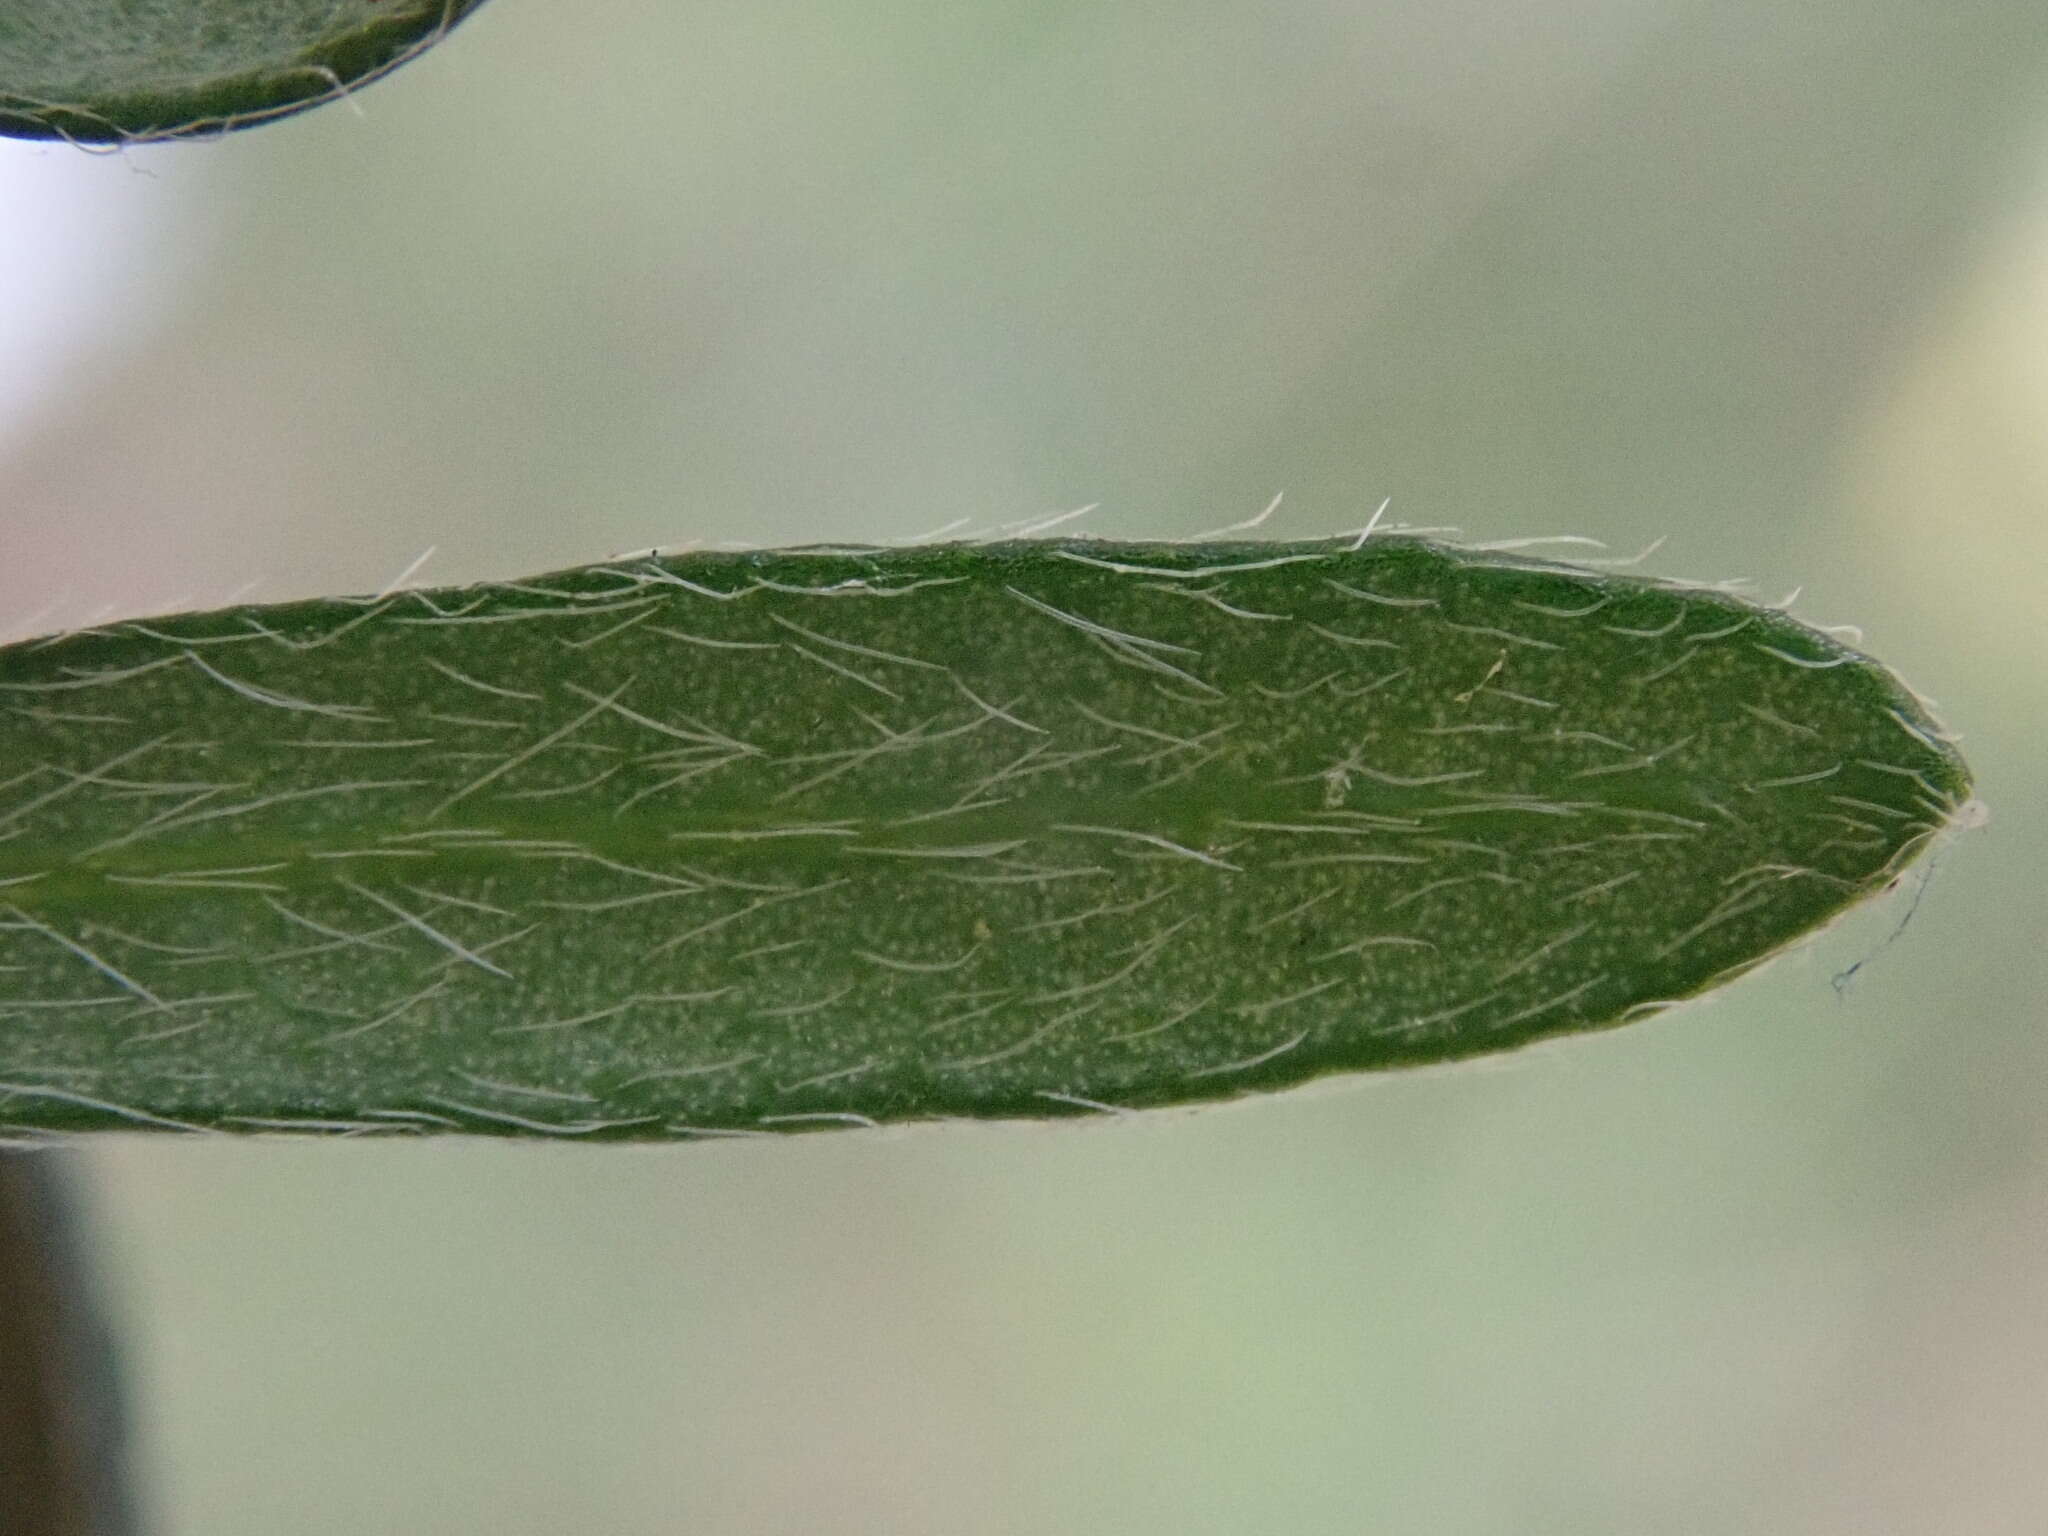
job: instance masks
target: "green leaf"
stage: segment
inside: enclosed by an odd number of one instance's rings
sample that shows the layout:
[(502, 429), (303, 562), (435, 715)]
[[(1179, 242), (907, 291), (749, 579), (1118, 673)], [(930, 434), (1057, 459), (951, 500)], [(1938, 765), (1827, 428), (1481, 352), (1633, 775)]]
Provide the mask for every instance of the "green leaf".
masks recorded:
[(1782, 615), (1724, 594), (1387, 536), (1364, 542), (1192, 545), (1024, 543), (643, 558), (506, 584), (133, 621), (0, 651), (0, 1127), (428, 1129), (650, 1138), (948, 1116), (1047, 1116), (1222, 1098), (1340, 1073), (1442, 1061), (1638, 1019), (1737, 975), (1886, 883), (1966, 802), (1968, 773), (1921, 707), (1883, 667)]
[(0, 0), (0, 135), (111, 144), (219, 132), (263, 122), (341, 97), (423, 52), (480, 4), (482, 0)]

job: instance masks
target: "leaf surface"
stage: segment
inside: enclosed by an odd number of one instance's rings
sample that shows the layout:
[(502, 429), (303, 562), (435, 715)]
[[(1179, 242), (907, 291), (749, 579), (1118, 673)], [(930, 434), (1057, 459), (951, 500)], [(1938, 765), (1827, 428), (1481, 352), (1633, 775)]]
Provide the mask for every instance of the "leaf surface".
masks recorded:
[(130, 621), (0, 651), (0, 1128), (423, 1129), (644, 1138), (954, 1116), (1046, 1116), (1222, 1098), (1340, 1073), (1441, 1061), (1626, 1022), (1733, 977), (1885, 884), (1966, 802), (1967, 770), (1915, 700), (1883, 667), (1777, 612), (1707, 591), (1389, 536), (1367, 542), (1177, 545), (1046, 542), (644, 558), (511, 583)]
[(0, 135), (114, 144), (219, 132), (260, 123), (338, 98), (425, 51), (482, 0), (0, 0)]

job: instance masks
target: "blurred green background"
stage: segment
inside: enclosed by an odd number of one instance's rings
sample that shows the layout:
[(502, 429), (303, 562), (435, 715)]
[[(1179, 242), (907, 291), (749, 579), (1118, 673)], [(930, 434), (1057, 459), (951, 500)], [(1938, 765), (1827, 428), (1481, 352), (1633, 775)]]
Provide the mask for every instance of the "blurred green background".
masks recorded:
[(2040, 1532), (2048, 1506), (2048, 893), (2048, 580), (2048, 31), (2030, 0), (1783, 7), (1745, 0), (1072, 3), (1068, 0), (595, 0), (576, 7), (496, 0), (442, 49), (346, 104), (227, 141), (101, 156), (30, 144), (0, 150), (0, 630), (28, 633), (106, 613), (381, 587), (431, 546), (427, 580), (508, 577), (655, 544), (893, 538), (1101, 504), (1085, 531), (1145, 537), (1211, 530), (1287, 495), (1269, 530), (1306, 536), (1388, 518), (1486, 537), (1591, 534), (1670, 576), (1749, 576), (1815, 623), (1852, 622), (1963, 731), (1994, 819), (1948, 846), (1917, 908), (1905, 892), (1726, 994), (1617, 1035), (1492, 1063), (1107, 1128), (954, 1128), (662, 1150), (98, 1140), (81, 1156), (138, 1397), (138, 1457), (158, 1530), (182, 1536), (345, 1533), (1239, 1533)]

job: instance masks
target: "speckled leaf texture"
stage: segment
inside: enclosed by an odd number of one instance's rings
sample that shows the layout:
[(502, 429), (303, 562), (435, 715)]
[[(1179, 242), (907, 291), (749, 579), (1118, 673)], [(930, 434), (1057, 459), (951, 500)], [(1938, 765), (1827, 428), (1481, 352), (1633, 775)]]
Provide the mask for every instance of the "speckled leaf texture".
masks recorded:
[(1815, 631), (1727, 594), (1394, 537), (1366, 541), (1157, 545), (1044, 542), (646, 557), (513, 583), (252, 608), (110, 625), (0, 652), (0, 1131), (169, 1127), (490, 1133), (652, 1139), (947, 1117), (1045, 1117), (1221, 1099), (1331, 1075), (1441, 1061), (1628, 1022), (1736, 976), (1888, 882), (1967, 803), (1967, 770), (1921, 706), (1884, 668)]
[(220, 132), (264, 122), (333, 100), (402, 64), (437, 42), (482, 0), (0, 0), (0, 135), (114, 144)]

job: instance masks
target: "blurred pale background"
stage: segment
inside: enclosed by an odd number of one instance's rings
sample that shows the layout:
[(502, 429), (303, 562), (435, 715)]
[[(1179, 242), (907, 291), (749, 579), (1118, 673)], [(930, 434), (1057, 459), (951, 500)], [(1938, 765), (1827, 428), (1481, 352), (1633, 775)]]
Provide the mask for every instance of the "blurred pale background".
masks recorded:
[(1853, 622), (1965, 732), (1994, 821), (1951, 845), (1904, 931), (1905, 895), (1714, 1001), (1615, 1036), (1497, 1064), (1102, 1130), (955, 1129), (640, 1153), (484, 1146), (98, 1141), (86, 1156), (114, 1306), (130, 1332), (143, 1470), (159, 1529), (177, 1536), (344, 1533), (1303, 1533), (2037, 1533), (2048, 1518), (2048, 801), (2039, 767), (2048, 744), (2048, 35), (2035, 0), (1789, 7), (1746, 0), (1071, 3), (909, 0), (496, 0), (442, 50), (342, 106), (226, 142), (101, 156), (19, 144), (0, 150), (0, 629), (21, 633), (114, 611), (380, 587), (432, 545), (431, 580), (511, 576), (657, 543), (885, 538), (1101, 504), (1092, 532), (1183, 535), (1247, 517), (1284, 490), (1273, 531), (1317, 534), (1388, 516), (1487, 537), (1593, 534), (1675, 576), (1750, 576), (1818, 623)]

